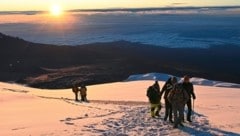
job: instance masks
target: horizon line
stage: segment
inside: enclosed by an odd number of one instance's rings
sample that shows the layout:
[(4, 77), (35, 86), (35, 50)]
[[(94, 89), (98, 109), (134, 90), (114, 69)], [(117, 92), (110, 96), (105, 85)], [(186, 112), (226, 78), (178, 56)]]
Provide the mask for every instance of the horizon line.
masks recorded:
[[(123, 7), (113, 8), (102, 8), (84, 9), (74, 9), (64, 10), (62, 11), (69, 12), (106, 12), (123, 11), (130, 11), (134, 12), (143, 11), (162, 10), (179, 10), (196, 9), (206, 8), (215, 9), (213, 8), (220, 9), (225, 9), (240, 8), (240, 5), (233, 6), (231, 5), (226, 5), (222, 6), (174, 6), (156, 7), (139, 7), (127, 8)], [(44, 13), (49, 12), (46, 10), (8, 10), (10, 11), (6, 10), (1, 11), (0, 9), (0, 14), (35, 14)]]

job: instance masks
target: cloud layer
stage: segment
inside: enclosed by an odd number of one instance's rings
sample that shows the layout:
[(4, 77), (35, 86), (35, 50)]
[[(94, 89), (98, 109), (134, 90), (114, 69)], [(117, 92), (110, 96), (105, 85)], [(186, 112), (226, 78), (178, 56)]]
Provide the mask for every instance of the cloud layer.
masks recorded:
[(189, 7), (183, 7), (181, 8), (157, 8), (135, 9), (116, 9), (94, 10), (77, 10), (67, 11), (71, 13), (71, 17), (63, 19), (63, 21), (49, 20), (44, 19), (44, 13), (39, 11), (23, 12), (8, 12), (2, 13), (0, 21), (0, 28), (1, 32), (11, 35), (20, 37), (33, 42), (44, 43), (48, 43), (62, 45), (75, 45), (99, 42), (108, 42), (122, 40), (134, 42), (139, 42), (154, 45), (170, 47), (198, 47), (205, 48), (212, 45), (233, 44), (240, 45), (240, 30), (239, 26), (240, 18), (240, 7), (203, 7), (199, 8)]

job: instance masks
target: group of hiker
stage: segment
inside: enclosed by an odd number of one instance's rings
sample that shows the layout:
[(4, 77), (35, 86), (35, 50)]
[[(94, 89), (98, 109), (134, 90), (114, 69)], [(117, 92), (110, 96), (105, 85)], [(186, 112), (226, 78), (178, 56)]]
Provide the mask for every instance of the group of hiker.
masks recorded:
[[(155, 83), (147, 89), (147, 97), (149, 98), (150, 106), (151, 117), (155, 117), (160, 116), (159, 112), (161, 109), (161, 101), (160, 103), (162, 96), (163, 96), (165, 103), (165, 112), (164, 121), (168, 120), (172, 123), (174, 123), (174, 128), (177, 128), (179, 124), (181, 127), (185, 126), (181, 123), (185, 121), (184, 118), (184, 109), (186, 104), (188, 108), (187, 116), (187, 120), (188, 122), (192, 122), (191, 118), (192, 110), (192, 99), (196, 99), (196, 97), (194, 91), (193, 85), (190, 81), (190, 77), (188, 76), (184, 76), (183, 81), (182, 83), (178, 83), (178, 81), (176, 77), (172, 77), (167, 80), (162, 89), (161, 91), (157, 80)], [(172, 114), (174, 115), (174, 119), (173, 121)]]
[(78, 96), (80, 91), (81, 101), (85, 102), (88, 102), (87, 97), (87, 89), (85, 85), (84, 84), (80, 85), (80, 89), (77, 84), (73, 84), (72, 90), (75, 95), (75, 101), (79, 101)]
[[(147, 89), (147, 96), (149, 100), (150, 104), (150, 107), (151, 117), (155, 118), (156, 117), (160, 117), (159, 113), (162, 107), (161, 104), (161, 100), (162, 96), (163, 96), (165, 103), (165, 112), (164, 121), (168, 120), (172, 123), (174, 123), (174, 128), (178, 128), (178, 124), (179, 125), (183, 127), (185, 125), (181, 124), (185, 121), (184, 118), (184, 109), (186, 104), (188, 109), (187, 116), (187, 120), (188, 122), (192, 122), (191, 118), (192, 110), (192, 99), (196, 99), (196, 97), (194, 91), (193, 85), (190, 81), (190, 77), (188, 76), (184, 76), (183, 81), (184, 82), (179, 83), (177, 78), (175, 77), (170, 77), (166, 82), (161, 91), (157, 80), (156, 82)], [(75, 101), (79, 101), (78, 96), (80, 91), (81, 101), (86, 102), (88, 102), (87, 97), (87, 89), (85, 85), (81, 84), (79, 89), (78, 84), (74, 84), (72, 88), (72, 90), (75, 95)], [(172, 113), (174, 115), (174, 119), (172, 115)]]

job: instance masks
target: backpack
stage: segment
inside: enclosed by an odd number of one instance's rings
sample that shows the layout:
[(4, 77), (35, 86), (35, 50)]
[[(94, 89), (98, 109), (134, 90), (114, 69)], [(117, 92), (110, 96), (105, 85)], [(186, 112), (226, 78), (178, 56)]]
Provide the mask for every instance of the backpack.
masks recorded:
[(156, 88), (155, 88), (152, 86), (150, 86), (147, 90), (147, 96), (148, 98), (151, 103), (158, 104), (160, 101), (160, 97), (159, 93)]
[(168, 96), (168, 98), (169, 102), (174, 103), (183, 103), (185, 104), (189, 98), (189, 97), (186, 91), (183, 89), (182, 84), (178, 84), (174, 86), (173, 90), (171, 90)]

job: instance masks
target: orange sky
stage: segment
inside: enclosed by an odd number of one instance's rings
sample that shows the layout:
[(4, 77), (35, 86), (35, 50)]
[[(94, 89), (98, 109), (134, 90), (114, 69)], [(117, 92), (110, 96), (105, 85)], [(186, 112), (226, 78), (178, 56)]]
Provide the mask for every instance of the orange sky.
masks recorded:
[(37, 10), (41, 10), (48, 11), (52, 4), (57, 4), (61, 6), (63, 10), (76, 9), (95, 9), (114, 8), (130, 8), (151, 7), (156, 7), (177, 6), (224, 6), (228, 5), (235, 6), (240, 5), (240, 0), (0, 0), (0, 11), (16, 11)]

